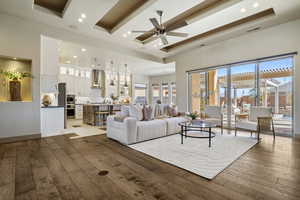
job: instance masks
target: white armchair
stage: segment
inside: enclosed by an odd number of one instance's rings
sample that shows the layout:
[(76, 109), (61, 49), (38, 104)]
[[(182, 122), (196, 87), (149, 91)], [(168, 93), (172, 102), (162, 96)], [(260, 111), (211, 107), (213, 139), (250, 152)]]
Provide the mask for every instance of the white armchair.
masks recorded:
[(223, 134), (223, 119), (222, 108), (219, 106), (205, 106), (204, 109), (203, 115), (204, 121), (211, 122), (215, 124), (219, 127), (221, 128), (221, 134)]
[(107, 117), (107, 137), (114, 139), (124, 144), (128, 144), (135, 143), (137, 140), (137, 121), (135, 118), (129, 117), (125, 118), (124, 122), (119, 122), (114, 120), (114, 116), (112, 115)]
[[(235, 121), (235, 135), (237, 135), (237, 131), (238, 129), (243, 130), (250, 131), (252, 136), (253, 131), (254, 133), (255, 131), (258, 135), (258, 141), (259, 139), (259, 133), (264, 130), (262, 129), (264, 125), (262, 124), (265, 123), (270, 124), (270, 130), (273, 131), (274, 138), (275, 136), (274, 128), (272, 118), (272, 108), (266, 107), (252, 106), (250, 109), (248, 119), (244, 120), (241, 120), (236, 114)], [(269, 122), (266, 121), (269, 120)]]

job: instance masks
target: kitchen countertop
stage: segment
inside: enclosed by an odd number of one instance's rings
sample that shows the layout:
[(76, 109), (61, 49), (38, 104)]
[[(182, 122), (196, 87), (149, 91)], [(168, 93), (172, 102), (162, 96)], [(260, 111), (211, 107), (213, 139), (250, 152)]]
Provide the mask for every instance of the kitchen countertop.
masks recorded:
[(95, 103), (88, 103), (86, 104), (82, 104), (85, 105), (95, 106), (108, 105), (110, 106), (117, 105), (115, 106), (124, 105), (126, 104), (112, 104), (98, 103), (93, 104)]
[(50, 108), (48, 109), (53, 108), (64, 108), (64, 106), (46, 106), (48, 107), (43, 106), (40, 108)]

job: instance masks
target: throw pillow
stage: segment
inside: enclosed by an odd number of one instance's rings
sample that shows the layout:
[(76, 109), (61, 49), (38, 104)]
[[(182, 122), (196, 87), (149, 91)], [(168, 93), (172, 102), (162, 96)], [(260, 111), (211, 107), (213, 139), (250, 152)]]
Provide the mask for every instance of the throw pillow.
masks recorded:
[(174, 105), (170, 106), (168, 108), (168, 114), (169, 116), (174, 117), (178, 116), (177, 107)]
[(114, 117), (114, 121), (120, 122), (124, 122), (124, 120), (126, 117), (127, 116), (117, 115), (115, 116)]
[(146, 104), (143, 108), (143, 119), (144, 121), (148, 121), (152, 120), (152, 107), (150, 106), (146, 106)]
[(143, 112), (141, 107), (137, 105), (131, 105), (129, 109), (129, 116), (135, 118), (139, 121), (143, 120)]

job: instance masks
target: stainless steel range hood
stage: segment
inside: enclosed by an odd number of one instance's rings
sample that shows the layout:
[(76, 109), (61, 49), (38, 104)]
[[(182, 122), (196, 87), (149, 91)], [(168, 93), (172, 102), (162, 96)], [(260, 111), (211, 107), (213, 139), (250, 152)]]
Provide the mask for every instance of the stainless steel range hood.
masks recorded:
[(92, 79), (91, 79), (92, 81), (91, 88), (96, 89), (101, 89), (103, 87), (102, 83), (103, 81), (101, 80), (105, 79), (104, 71), (103, 70), (93, 69), (92, 72)]

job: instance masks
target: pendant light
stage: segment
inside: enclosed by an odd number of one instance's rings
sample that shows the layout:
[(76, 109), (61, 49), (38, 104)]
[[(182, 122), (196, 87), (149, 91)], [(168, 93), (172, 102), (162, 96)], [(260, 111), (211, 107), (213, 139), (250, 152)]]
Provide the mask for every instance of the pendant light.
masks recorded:
[(110, 62), (111, 66), (112, 74), (110, 82), (110, 86), (115, 86), (114, 79), (114, 72), (113, 65), (113, 61)]
[(125, 64), (125, 81), (124, 88), (128, 88), (127, 77), (127, 64)]

